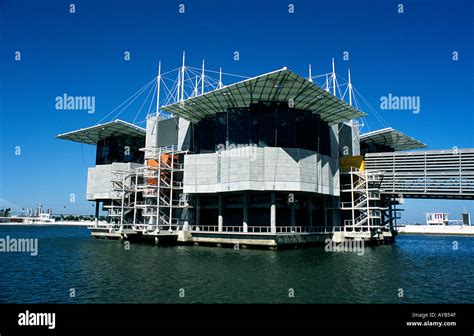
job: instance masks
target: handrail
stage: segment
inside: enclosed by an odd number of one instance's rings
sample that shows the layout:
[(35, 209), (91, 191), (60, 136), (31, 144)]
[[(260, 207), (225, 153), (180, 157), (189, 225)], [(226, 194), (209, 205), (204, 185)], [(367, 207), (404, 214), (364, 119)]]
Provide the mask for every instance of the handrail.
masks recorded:
[[(246, 233), (243, 226), (223, 226), (220, 232), (218, 225), (194, 225), (190, 226), (190, 231), (206, 233), (210, 232), (217, 233), (229, 233), (262, 234), (295, 234), (299, 233), (318, 234), (330, 234), (336, 232), (369, 232), (375, 229), (383, 228), (383, 226), (377, 225), (351, 225), (347, 224), (343, 226), (277, 226), (275, 232), (272, 232), (270, 226), (248, 226)], [(183, 229), (183, 225), (180, 225), (178, 218), (172, 218), (172, 223), (148, 224), (143, 223), (131, 224), (99, 223), (87, 226), (88, 229), (105, 229), (111, 231), (120, 232), (124, 229), (130, 229), (136, 231), (146, 231), (169, 230), (178, 231)], [(345, 223), (353, 222), (350, 220), (345, 220)]]
[(287, 234), (296, 233), (319, 233), (324, 234), (333, 233), (336, 227), (328, 226), (309, 226), (311, 227), (303, 226), (278, 226), (275, 228), (275, 232), (272, 231), (270, 226), (248, 226), (246, 232), (244, 230), (244, 226), (223, 226), (219, 232), (219, 227), (216, 225), (191, 225), (191, 231), (196, 232), (207, 232), (242, 233), (283, 233)]

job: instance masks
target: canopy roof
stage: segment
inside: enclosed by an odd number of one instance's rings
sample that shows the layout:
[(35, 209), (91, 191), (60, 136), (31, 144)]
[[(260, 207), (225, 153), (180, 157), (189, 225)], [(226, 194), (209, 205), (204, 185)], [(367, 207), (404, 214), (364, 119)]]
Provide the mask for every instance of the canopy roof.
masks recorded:
[(390, 127), (370, 132), (360, 135), (360, 140), (361, 144), (366, 143), (366, 144), (375, 143), (375, 144), (388, 146), (392, 148), (396, 151), (408, 150), (420, 148), (427, 148), (426, 144), (406, 135), (401, 132)]
[(60, 139), (69, 140), (82, 143), (91, 144), (97, 144), (98, 141), (112, 136), (120, 136), (145, 137), (146, 132), (144, 128), (135, 125), (118, 119), (113, 121), (65, 133), (55, 136)]
[(340, 123), (340, 122), (364, 116), (364, 113), (353, 107), (306, 79), (289, 70), (285, 68), (239, 82), (178, 102), (161, 107), (163, 110), (195, 123), (205, 117), (211, 116), (221, 112), (225, 112), (228, 108), (241, 107), (246, 107), (253, 103), (261, 101), (285, 101), (292, 102), (295, 108), (309, 110), (320, 115), (322, 119), (330, 124)]

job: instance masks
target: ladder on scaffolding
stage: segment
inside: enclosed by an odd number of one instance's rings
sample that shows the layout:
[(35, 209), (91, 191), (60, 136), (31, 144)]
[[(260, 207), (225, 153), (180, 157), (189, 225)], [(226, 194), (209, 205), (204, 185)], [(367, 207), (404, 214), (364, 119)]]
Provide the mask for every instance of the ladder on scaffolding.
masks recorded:
[[(117, 196), (109, 205), (104, 206), (108, 211), (108, 215), (116, 223), (111, 225), (111, 231), (123, 232), (124, 228), (129, 228), (144, 233), (155, 233), (161, 230), (177, 231), (179, 227), (179, 220), (176, 216), (176, 210), (188, 207), (187, 197), (183, 192), (182, 172), (184, 167), (181, 161), (186, 151), (180, 151), (176, 145), (157, 148), (144, 148), (147, 160), (155, 160), (156, 165), (148, 165), (124, 171), (115, 171), (111, 173), (111, 181)], [(167, 156), (170, 160), (162, 160)]]
[(380, 188), (383, 176), (383, 172), (374, 170), (361, 170), (355, 167), (352, 167), (347, 173), (350, 177), (350, 184), (343, 186), (341, 192), (350, 193), (350, 202), (342, 202), (340, 206), (341, 210), (351, 211), (351, 219), (344, 221), (344, 226), (354, 229), (364, 228), (370, 231), (371, 227), (377, 227), (382, 225), (382, 212), (384, 208), (380, 206), (381, 201)]
[(114, 232), (123, 232), (127, 223), (126, 217), (130, 212), (134, 211), (134, 199), (135, 201), (134, 193), (138, 180), (137, 175), (134, 170), (118, 170), (111, 172), (110, 181), (116, 196), (115, 199), (112, 199), (111, 204), (103, 206), (108, 210), (108, 217), (112, 218), (113, 222), (110, 226), (109, 231)]
[(183, 192), (182, 174), (184, 167), (182, 162), (183, 156), (187, 151), (178, 150), (178, 145), (144, 148), (146, 160), (154, 160), (154, 165), (147, 164), (143, 169), (144, 178), (143, 191), (145, 202), (144, 216), (148, 219), (148, 223), (141, 227), (143, 233), (150, 232), (159, 232), (160, 230), (177, 231), (179, 228), (179, 219), (176, 215), (177, 209), (188, 207), (187, 197)]

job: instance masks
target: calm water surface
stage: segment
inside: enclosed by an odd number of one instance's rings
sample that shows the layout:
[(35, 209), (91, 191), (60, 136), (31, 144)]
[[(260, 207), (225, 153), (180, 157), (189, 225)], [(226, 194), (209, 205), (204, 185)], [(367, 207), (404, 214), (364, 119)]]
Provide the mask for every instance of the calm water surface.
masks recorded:
[[(255, 303), (474, 303), (474, 238), (465, 237), (415, 236), (399, 236), (395, 245), (367, 247), (363, 256), (351, 252), (337, 253), (324, 252), (324, 247), (304, 248), (278, 251), (233, 249), (189, 246), (167, 247), (132, 243), (127, 251), (121, 241), (93, 239), (86, 228), (70, 227), (56, 227), (0, 226), (0, 237), (38, 238), (39, 252), (36, 257), (26, 253), (0, 253), (0, 303)], [(288, 298), (289, 288), (294, 289), (295, 298)], [(71, 287), (75, 290), (76, 298), (69, 297)], [(184, 289), (185, 298), (179, 298), (179, 289)], [(398, 297), (399, 288), (403, 289), (403, 298)], [(458, 249), (452, 249), (456, 240)]]

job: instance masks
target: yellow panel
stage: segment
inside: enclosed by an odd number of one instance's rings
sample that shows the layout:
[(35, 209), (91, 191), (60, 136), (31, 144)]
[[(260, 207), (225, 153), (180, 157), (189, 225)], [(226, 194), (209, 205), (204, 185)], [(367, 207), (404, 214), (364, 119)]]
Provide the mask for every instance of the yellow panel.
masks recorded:
[(364, 156), (360, 155), (361, 156), (344, 156), (340, 158), (340, 167), (343, 172), (345, 172), (349, 171), (351, 167), (353, 167), (357, 168), (362, 171), (364, 170), (365, 165)]

